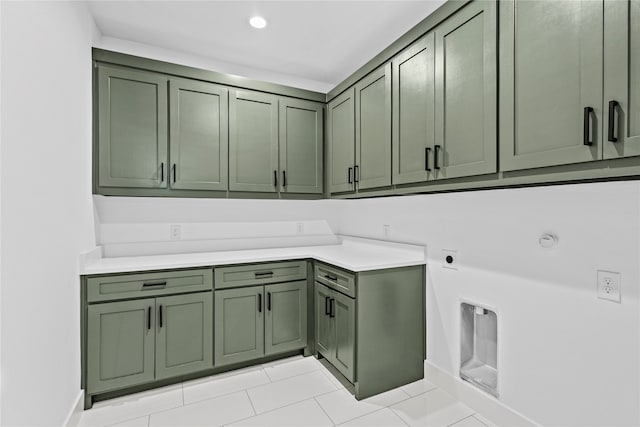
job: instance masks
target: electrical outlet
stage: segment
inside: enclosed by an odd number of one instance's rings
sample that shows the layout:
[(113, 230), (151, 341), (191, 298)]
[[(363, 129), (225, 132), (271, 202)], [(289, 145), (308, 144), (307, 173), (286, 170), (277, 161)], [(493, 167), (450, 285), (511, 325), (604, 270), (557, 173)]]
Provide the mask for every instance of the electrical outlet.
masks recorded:
[(458, 270), (459, 262), (457, 251), (444, 249), (442, 251), (442, 267), (455, 270)]
[(598, 298), (620, 303), (621, 299), (621, 273), (598, 270), (597, 273), (597, 294)]
[(296, 234), (298, 234), (299, 235), (304, 234), (304, 224), (301, 222), (297, 222), (296, 225)]
[(383, 233), (384, 239), (389, 240), (390, 238), (390, 225), (383, 225)]
[(171, 225), (170, 226), (170, 239), (173, 240), (180, 240), (181, 238), (181, 225), (173, 224)]

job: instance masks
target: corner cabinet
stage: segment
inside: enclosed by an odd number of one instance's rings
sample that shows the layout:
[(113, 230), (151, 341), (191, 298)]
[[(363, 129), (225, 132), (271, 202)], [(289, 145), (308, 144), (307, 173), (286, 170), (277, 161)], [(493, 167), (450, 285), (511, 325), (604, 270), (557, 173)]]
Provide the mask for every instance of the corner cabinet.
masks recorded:
[(348, 192), (355, 190), (353, 177), (355, 160), (355, 88), (351, 87), (328, 104), (328, 116), (327, 121), (328, 133), (327, 137), (329, 166), (328, 171), (329, 189), (330, 193)]
[(98, 158), (96, 165), (98, 169), (97, 178), (98, 186), (107, 187), (166, 188), (168, 175), (167, 148), (168, 141), (167, 128), (168, 121), (167, 110), (167, 77), (157, 74), (114, 67), (100, 66), (97, 72), (97, 85), (98, 95), (97, 116)]

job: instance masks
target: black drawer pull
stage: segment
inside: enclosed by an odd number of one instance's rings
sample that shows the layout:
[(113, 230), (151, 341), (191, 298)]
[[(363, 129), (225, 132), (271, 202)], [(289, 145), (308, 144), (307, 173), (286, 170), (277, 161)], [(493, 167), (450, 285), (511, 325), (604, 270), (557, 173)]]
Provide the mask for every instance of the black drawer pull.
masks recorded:
[(360, 166), (356, 165), (354, 167), (354, 182), (357, 183), (359, 182), (359, 167)]
[(269, 291), (267, 294), (267, 310), (270, 311), (271, 311), (271, 294)]
[(440, 169), (439, 162), (439, 154), (441, 147), (440, 145), (435, 145), (434, 148), (434, 169), (438, 170)]
[(287, 186), (286, 175), (286, 171), (283, 170), (283, 187), (286, 187)]
[(331, 318), (335, 317), (335, 300), (333, 297), (330, 301), (330, 316)]
[(348, 169), (348, 183), (351, 184), (353, 183), (352, 175), (352, 171), (353, 169), (354, 168), (350, 167)]
[(616, 116), (619, 106), (619, 102), (614, 100), (610, 100), (608, 106), (608, 141), (613, 142), (618, 142), (618, 138), (615, 135), (615, 131), (617, 128), (615, 121)]
[(337, 281), (337, 276), (329, 275), (331, 274), (327, 274), (323, 276), (325, 277), (323, 278), (329, 279), (327, 280)]
[(276, 170), (274, 170), (274, 187), (277, 187), (278, 185), (278, 174)]
[(176, 183), (176, 164), (174, 163), (172, 167), (173, 175), (173, 183)]
[(255, 272), (254, 275), (257, 278), (261, 278), (272, 277), (273, 275), (273, 271), (266, 271), (262, 272)]
[(431, 150), (431, 148), (429, 147), (425, 147), (425, 170), (427, 171), (431, 171), (431, 169), (429, 166), (429, 154)]
[(162, 305), (160, 305), (159, 308), (159, 327), (162, 328), (163, 326), (163, 314)]
[(164, 164), (162, 161), (161, 166), (161, 183), (164, 182)]
[(143, 286), (143, 290), (157, 289), (166, 287), (167, 283), (166, 281), (161, 281), (159, 282), (152, 282), (144, 283)]
[(262, 311), (262, 293), (259, 293), (258, 296), (258, 312), (261, 313)]
[(147, 320), (147, 329), (150, 330), (151, 330), (151, 306), (148, 307)]
[(584, 108), (583, 125), (583, 144), (586, 146), (592, 146), (594, 142), (590, 139), (591, 129), (591, 116), (595, 109), (589, 106)]
[(326, 296), (325, 297), (325, 315), (329, 315), (331, 314), (331, 310), (330, 297)]

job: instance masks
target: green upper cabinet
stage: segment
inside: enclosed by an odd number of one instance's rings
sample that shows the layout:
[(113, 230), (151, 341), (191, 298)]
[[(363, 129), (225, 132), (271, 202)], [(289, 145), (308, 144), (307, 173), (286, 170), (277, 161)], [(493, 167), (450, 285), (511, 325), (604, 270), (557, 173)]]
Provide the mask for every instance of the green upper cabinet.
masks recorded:
[(619, 1), (605, 1), (604, 6), (604, 102), (603, 127), (604, 155), (605, 159), (640, 155), (640, 0), (621, 0)]
[(328, 171), (329, 191), (333, 193), (354, 191), (355, 139), (355, 88), (352, 87), (337, 97), (329, 103), (327, 108), (328, 148), (328, 157), (330, 164)]
[(273, 354), (306, 347), (307, 343), (307, 280), (300, 281), (265, 285), (264, 290), (266, 298), (265, 323), (265, 355)]
[(263, 289), (262, 285), (253, 287), (215, 291), (215, 365), (219, 366), (258, 358), (264, 356), (264, 312)]
[[(555, 1), (521, 1), (505, 0), (500, 3), (500, 113), (500, 169), (506, 171), (591, 161), (602, 158), (601, 137), (602, 133), (603, 31), (603, 2), (587, 0)], [(625, 88), (629, 81), (619, 83)], [(621, 38), (614, 43), (624, 43)]]
[(256, 92), (231, 90), (229, 94), (229, 189), (233, 191), (276, 192), (278, 188), (278, 99), (274, 96)]
[(170, 187), (174, 189), (207, 190), (227, 190), (228, 140), (228, 92), (226, 88), (206, 83), (183, 79), (170, 79)]
[(322, 194), (323, 188), (323, 105), (315, 102), (285, 98), (279, 98), (279, 147), (280, 191), (290, 193), (303, 193)]
[(354, 180), (359, 190), (391, 185), (391, 64), (387, 63), (368, 75), (355, 85), (355, 151)]
[(496, 2), (484, 1), (474, 1), (439, 25), (435, 31), (435, 141), (431, 166), (436, 179), (461, 177), (497, 172), (497, 60), (496, 56), (497, 38)]
[(156, 323), (157, 336), (156, 341), (156, 379), (166, 378), (198, 371), (213, 367), (213, 304), (211, 292), (188, 294), (156, 298), (156, 308), (157, 312)]
[(98, 185), (105, 187), (128, 187), (151, 188), (166, 187), (168, 174), (167, 161), (167, 78), (157, 74), (99, 65), (98, 70), (98, 162)]
[(155, 300), (151, 298), (91, 305), (88, 307), (87, 324), (87, 392), (95, 393), (129, 386), (154, 380), (155, 329), (153, 325), (155, 317)]
[(392, 143), (393, 175), (392, 180), (394, 184), (402, 184), (426, 181), (433, 176), (432, 160), (435, 134), (435, 72), (434, 33), (429, 33), (396, 56), (392, 61), (393, 89), (393, 132)]

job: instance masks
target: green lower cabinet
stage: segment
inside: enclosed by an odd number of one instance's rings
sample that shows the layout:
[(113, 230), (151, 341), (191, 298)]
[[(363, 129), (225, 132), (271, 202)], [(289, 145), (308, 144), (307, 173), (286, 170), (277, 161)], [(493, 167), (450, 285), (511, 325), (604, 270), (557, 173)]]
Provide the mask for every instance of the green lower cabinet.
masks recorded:
[(265, 355), (269, 355), (305, 347), (307, 339), (307, 294), (306, 290), (307, 284), (306, 280), (268, 285), (264, 287), (266, 298), (265, 327)]
[(315, 287), (315, 342), (316, 350), (330, 360), (331, 354), (331, 349), (335, 346), (334, 341), (334, 324), (333, 320), (330, 316), (330, 308), (332, 291), (316, 282)]
[(220, 366), (259, 358), (264, 355), (264, 327), (263, 286), (258, 286), (244, 288), (215, 291), (215, 365)]
[(201, 293), (156, 298), (157, 319), (156, 324), (156, 379), (161, 379), (203, 370), (213, 366), (213, 352), (212, 293)]
[(151, 381), (154, 377), (155, 329), (154, 325), (155, 313), (155, 298), (98, 304), (89, 306), (87, 316), (87, 393), (91, 394), (121, 388)]

